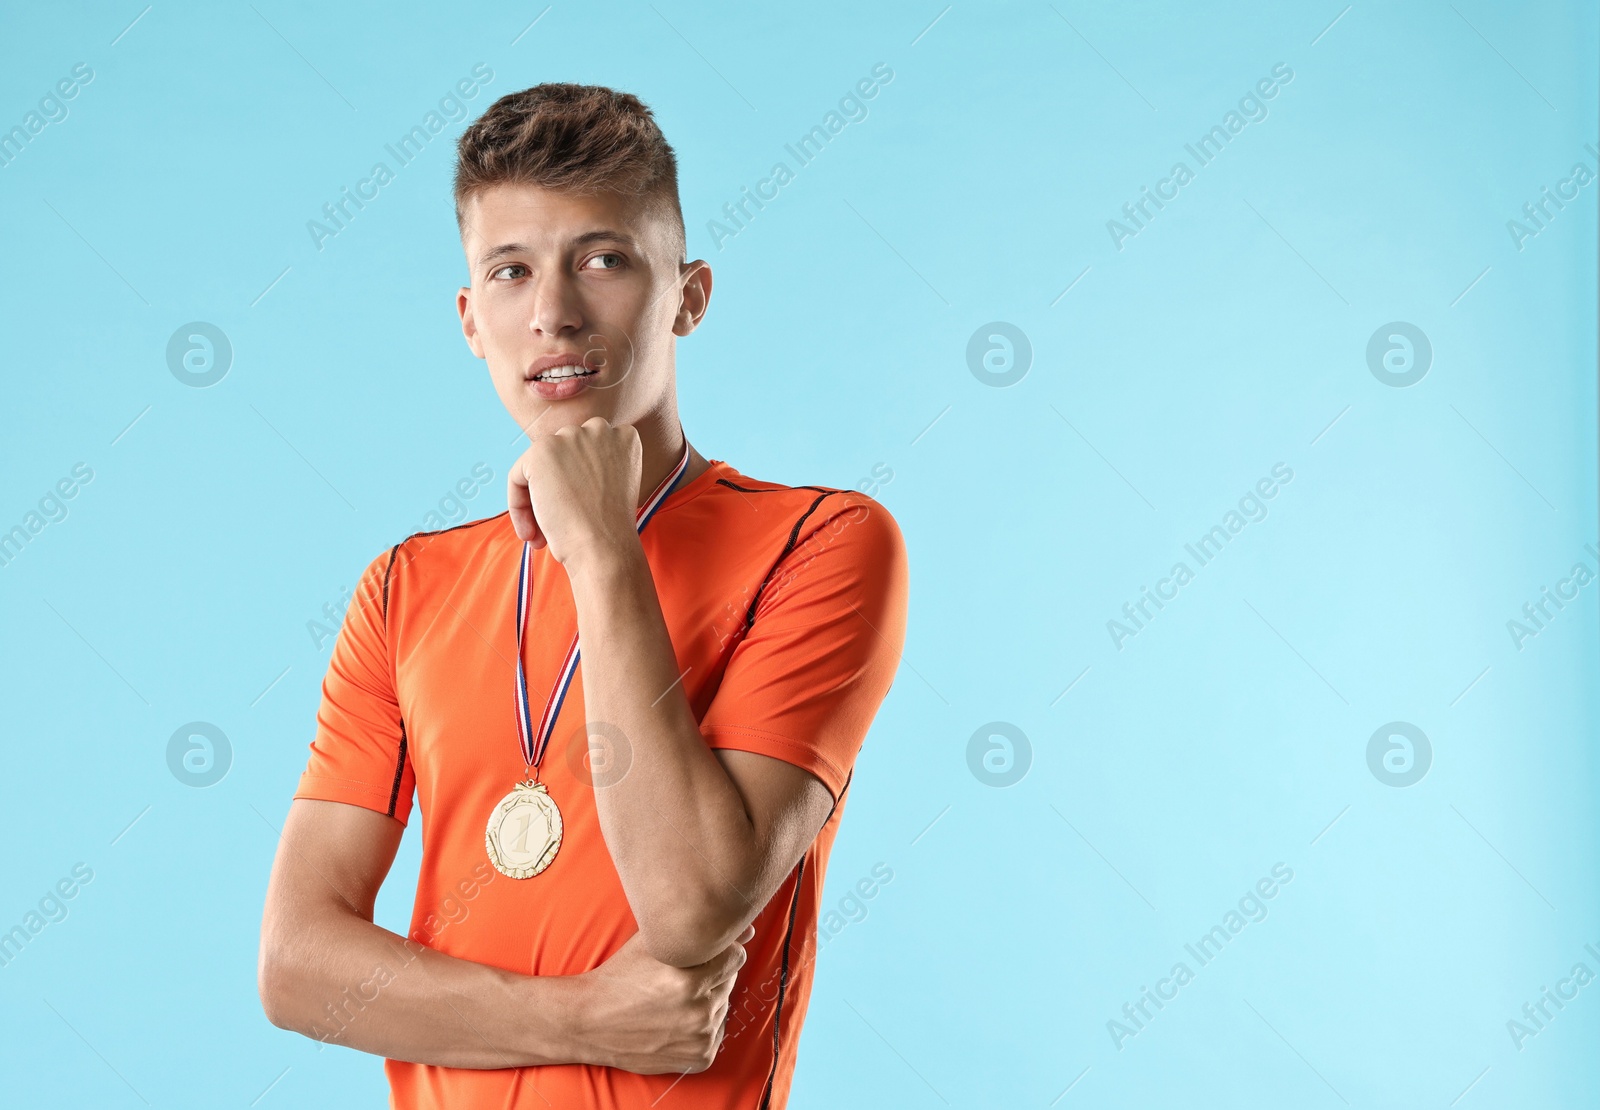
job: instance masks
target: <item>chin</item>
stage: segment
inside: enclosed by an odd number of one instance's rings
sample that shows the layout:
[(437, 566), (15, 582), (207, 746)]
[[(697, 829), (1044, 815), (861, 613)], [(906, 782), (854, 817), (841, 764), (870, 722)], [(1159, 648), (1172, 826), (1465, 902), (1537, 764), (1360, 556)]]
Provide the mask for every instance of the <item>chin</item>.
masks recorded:
[(550, 434), (563, 427), (576, 427), (592, 417), (599, 416), (611, 421), (613, 418), (608, 406), (596, 404), (593, 397), (581, 396), (564, 401), (546, 402), (537, 399), (530, 405), (525, 398), (517, 406), (508, 406), (508, 411), (525, 435)]

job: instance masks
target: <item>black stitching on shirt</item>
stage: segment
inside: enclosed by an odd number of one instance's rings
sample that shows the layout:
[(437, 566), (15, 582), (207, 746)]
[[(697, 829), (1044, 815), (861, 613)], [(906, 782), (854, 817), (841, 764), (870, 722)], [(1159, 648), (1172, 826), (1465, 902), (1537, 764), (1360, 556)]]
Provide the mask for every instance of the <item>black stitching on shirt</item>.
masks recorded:
[[(386, 815), (392, 818), (395, 814), (406, 760), (407, 740), (403, 716), (400, 722), (400, 738), (395, 773), (391, 790), (391, 794)], [(388, 640), (387, 617), (390, 577), (401, 544), (396, 544), (391, 551), (391, 556), (385, 571), (382, 598), (382, 613), (386, 645)]]
[(789, 974), (789, 960), (797, 908), (804, 874), (806, 856), (802, 857), (797, 867), (794, 892), (791, 901), (780, 969), (780, 985), (775, 1004), (773, 1044), (773, 1060), (760, 1104), (761, 1110), (765, 1110), (769, 1107), (775, 1075), (781, 1053), (781, 1030), (782, 1010)]
[(797, 544), (801, 527), (827, 497), (843, 491), (829, 489), (820, 493), (807, 510), (796, 521), (791, 530), (785, 547), (755, 593), (747, 612), (745, 632), (753, 626), (756, 610), (765, 588), (784, 560), (792, 551)]

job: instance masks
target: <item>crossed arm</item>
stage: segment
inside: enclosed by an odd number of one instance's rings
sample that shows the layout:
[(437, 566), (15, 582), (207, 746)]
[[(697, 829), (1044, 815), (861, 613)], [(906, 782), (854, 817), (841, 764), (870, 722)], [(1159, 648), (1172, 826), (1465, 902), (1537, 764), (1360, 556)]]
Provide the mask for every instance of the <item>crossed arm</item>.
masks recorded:
[[(282, 1027), (395, 1059), (472, 1069), (582, 1062), (649, 1072), (703, 1070), (714, 1056), (727, 999), (755, 918), (816, 836), (834, 804), (827, 788), (809, 772), (766, 755), (708, 749), (689, 707), (643, 549), (634, 538), (568, 564), (583, 648), (585, 716), (617, 727), (628, 740), (628, 771), (595, 791), (601, 827), (640, 931), (609, 962), (592, 972), (566, 977), (529, 977), (445, 955), (373, 924), (373, 902), (398, 848), (403, 826), (385, 815), (340, 803), (298, 799), (291, 805), (270, 879), (262, 928), (258, 986), (268, 1018)], [(349, 1006), (350, 994), (376, 979), (383, 989), (360, 991), (360, 1007)], [(330, 1023), (330, 1008), (355, 1019)]]
[[(649, 953), (661, 962), (682, 967), (698, 965), (726, 947), (762, 909), (824, 824), (834, 803), (827, 787), (810, 773), (784, 761), (752, 753), (708, 748), (690, 708), (643, 549), (632, 533), (567, 563), (583, 649), (585, 720), (613, 725), (627, 745), (610, 760), (614, 772), (594, 791), (602, 832)], [(604, 733), (592, 731), (591, 746), (616, 742)], [(588, 644), (605, 646), (591, 658)]]

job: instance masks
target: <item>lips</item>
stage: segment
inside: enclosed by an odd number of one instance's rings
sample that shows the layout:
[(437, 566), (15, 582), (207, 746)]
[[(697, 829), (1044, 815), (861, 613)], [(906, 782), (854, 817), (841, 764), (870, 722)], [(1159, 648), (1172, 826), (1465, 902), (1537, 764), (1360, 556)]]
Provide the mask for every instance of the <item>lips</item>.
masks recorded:
[(525, 375), (529, 388), (543, 401), (550, 402), (568, 399), (584, 392), (595, 382), (601, 370), (582, 354), (559, 354), (540, 358), (530, 365)]
[(540, 373), (532, 379), (536, 384), (551, 384), (594, 377), (597, 372), (586, 368), (564, 365)]
[(578, 395), (588, 389), (600, 373), (603, 366), (598, 367), (583, 354), (558, 354), (537, 359), (527, 370), (526, 379), (532, 390), (544, 401), (558, 401)]
[(526, 375), (529, 381), (548, 382), (557, 382), (572, 378), (580, 378), (592, 376), (600, 372), (584, 354), (559, 354), (540, 358), (529, 367)]

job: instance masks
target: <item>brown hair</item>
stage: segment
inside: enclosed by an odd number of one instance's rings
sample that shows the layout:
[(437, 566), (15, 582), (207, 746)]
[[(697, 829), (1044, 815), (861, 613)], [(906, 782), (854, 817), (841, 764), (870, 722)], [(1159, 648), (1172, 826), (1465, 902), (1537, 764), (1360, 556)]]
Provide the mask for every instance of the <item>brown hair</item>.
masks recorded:
[(533, 185), (581, 195), (610, 192), (641, 198), (668, 225), (669, 239), (680, 263), (686, 261), (686, 236), (678, 193), (676, 155), (655, 122), (651, 109), (635, 96), (602, 86), (548, 82), (500, 97), (460, 135), (453, 191), (459, 228), (466, 203), (478, 191), (503, 183)]

